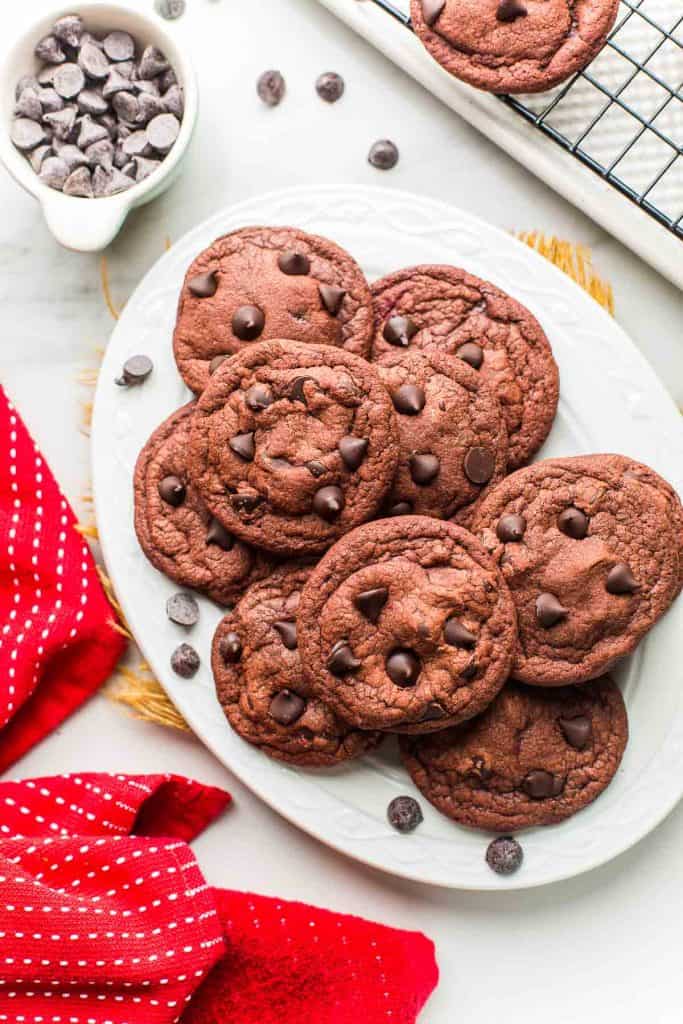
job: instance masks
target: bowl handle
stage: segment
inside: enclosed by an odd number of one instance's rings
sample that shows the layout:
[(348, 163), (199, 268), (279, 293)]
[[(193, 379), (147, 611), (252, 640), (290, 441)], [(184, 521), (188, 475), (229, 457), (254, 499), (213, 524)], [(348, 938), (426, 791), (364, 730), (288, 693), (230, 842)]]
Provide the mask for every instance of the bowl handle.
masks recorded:
[(114, 197), (93, 199), (66, 197), (56, 192), (54, 197), (43, 200), (43, 211), (47, 225), (57, 241), (68, 249), (81, 252), (97, 252), (107, 247), (117, 234), (129, 210), (128, 203)]

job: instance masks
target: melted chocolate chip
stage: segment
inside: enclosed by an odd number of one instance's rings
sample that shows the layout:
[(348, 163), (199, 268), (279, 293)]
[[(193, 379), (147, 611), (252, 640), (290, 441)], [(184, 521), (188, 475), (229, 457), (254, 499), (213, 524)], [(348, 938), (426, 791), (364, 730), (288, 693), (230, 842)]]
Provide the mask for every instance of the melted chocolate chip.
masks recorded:
[(186, 495), (186, 487), (180, 478), (174, 475), (169, 475), (161, 480), (158, 485), (158, 491), (161, 498), (165, 503), (173, 507), (179, 507), (184, 502)]
[(218, 287), (218, 280), (215, 272), (211, 271), (194, 276), (188, 283), (188, 289), (196, 298), (207, 298), (215, 295)]
[(265, 316), (262, 310), (255, 306), (246, 305), (237, 309), (232, 318), (232, 331), (237, 338), (244, 341), (252, 341), (259, 337), (263, 331), (265, 324)]
[(223, 636), (219, 644), (219, 651), (225, 664), (234, 664), (240, 660), (242, 652), (242, 646), (240, 637), (236, 632), (230, 631)]
[(320, 296), (323, 306), (331, 316), (336, 316), (339, 312), (346, 294), (345, 290), (333, 286), (321, 284), (319, 287)]
[(313, 510), (322, 518), (328, 522), (333, 522), (340, 514), (343, 511), (345, 504), (344, 496), (342, 490), (337, 486), (332, 485), (324, 487), (317, 491), (313, 498)]
[(274, 696), (270, 703), (269, 712), (270, 716), (279, 724), (285, 726), (290, 726), (300, 719), (304, 712), (306, 707), (306, 703), (298, 694), (286, 689)]
[(371, 623), (376, 624), (385, 605), (388, 599), (388, 590), (384, 587), (380, 587), (361, 592), (354, 600), (354, 605)]
[(319, 478), (325, 474), (326, 470), (324, 465), (321, 461), (313, 460), (306, 463), (306, 468), (315, 478)]
[(272, 392), (268, 386), (264, 384), (253, 384), (247, 391), (245, 397), (246, 404), (253, 412), (260, 412), (267, 408), (273, 403), (274, 399)]
[(367, 439), (354, 437), (349, 435), (342, 438), (338, 444), (338, 449), (347, 468), (352, 471), (357, 470), (365, 459), (367, 452), (369, 443)]
[(281, 254), (278, 259), (278, 265), (280, 270), (285, 274), (289, 276), (304, 276), (309, 274), (310, 270), (310, 260), (304, 254), (293, 251), (286, 251)]
[(578, 750), (583, 750), (588, 744), (592, 738), (592, 725), (590, 719), (582, 714), (571, 719), (559, 718), (558, 721), (559, 726), (567, 742), (573, 747)]
[(500, 0), (496, 13), (497, 20), (504, 23), (514, 22), (517, 18), (526, 16), (528, 12), (525, 4), (517, 0)]
[(564, 788), (564, 780), (556, 777), (551, 773), (540, 769), (529, 771), (522, 782), (521, 787), (526, 794), (533, 799), (544, 799), (550, 797), (559, 795)]
[(627, 595), (632, 594), (638, 591), (640, 587), (635, 578), (629, 565), (625, 563), (619, 563), (609, 571), (606, 582), (606, 588), (608, 592), (614, 595)]
[(413, 506), (411, 502), (407, 501), (400, 501), (386, 508), (385, 515), (391, 517), (397, 516), (410, 515), (413, 511)]
[(239, 513), (247, 513), (252, 512), (256, 509), (263, 499), (259, 494), (238, 493), (230, 496), (230, 502), (234, 510)]
[(387, 674), (394, 684), (402, 688), (412, 687), (417, 683), (421, 670), (421, 664), (419, 659), (413, 651), (399, 648), (393, 651), (386, 659), (386, 670)]
[(504, 543), (510, 543), (519, 542), (522, 540), (526, 530), (527, 524), (526, 520), (523, 516), (514, 514), (504, 514), (498, 522), (496, 529), (496, 533), (499, 540)]
[(467, 453), (464, 460), (464, 470), (466, 475), (471, 482), (477, 485), (483, 485), (489, 481), (493, 475), (495, 468), (495, 455), (489, 450), (482, 447), (472, 447)]
[(537, 620), (540, 626), (544, 628), (550, 628), (567, 618), (568, 611), (552, 593), (543, 593), (537, 598), (535, 607)]
[(573, 539), (582, 539), (586, 537), (589, 525), (589, 519), (587, 515), (577, 508), (572, 506), (564, 510), (558, 517), (558, 529), (567, 536)]
[(473, 658), (463, 669), (460, 673), (461, 678), (467, 681), (472, 680), (477, 675), (479, 666)]
[(435, 24), (442, 12), (445, 6), (445, 0), (422, 0), (422, 9), (424, 18), (427, 25), (431, 27)]
[(446, 717), (447, 713), (443, 707), (437, 703), (432, 702), (426, 707), (419, 719), (420, 723), (441, 720)]
[(466, 342), (456, 350), (456, 356), (468, 364), (475, 370), (479, 370), (483, 362), (484, 355), (482, 347), (477, 342)]
[(392, 395), (392, 399), (395, 409), (400, 413), (406, 415), (416, 415), (420, 413), (425, 406), (426, 398), (424, 391), (418, 386), (411, 384), (405, 384), (398, 388)]
[(239, 434), (229, 439), (228, 444), (230, 448), (238, 457), (247, 462), (253, 461), (255, 454), (255, 449), (254, 432), (246, 432), (248, 433)]
[(273, 627), (279, 634), (285, 648), (289, 650), (293, 650), (297, 649), (297, 632), (296, 621), (286, 620), (273, 622)]
[(350, 673), (361, 667), (361, 663), (355, 656), (350, 646), (346, 641), (342, 640), (335, 644), (331, 652), (327, 662), (327, 667), (330, 672), (337, 677), (341, 677)]
[(431, 454), (415, 454), (410, 457), (409, 464), (410, 472), (412, 480), (418, 485), (425, 486), (429, 484), (438, 476), (440, 468), (440, 463), (438, 458)]
[(234, 545), (234, 538), (220, 522), (213, 517), (209, 524), (206, 537), (206, 544), (210, 546), (213, 545), (220, 547), (223, 551), (230, 551)]
[(386, 321), (383, 331), (383, 337), (388, 343), (398, 347), (408, 347), (411, 340), (418, 331), (418, 327), (410, 318), (402, 316), (394, 316)]
[(226, 355), (218, 355), (212, 359), (209, 365), (208, 372), (211, 377), (217, 370), (226, 360), (229, 357)]
[(290, 387), (287, 396), (290, 400), (300, 402), (305, 405), (307, 404), (304, 386), (307, 381), (314, 381), (314, 378), (307, 376), (295, 378)]
[(444, 628), (444, 639), (447, 644), (457, 647), (472, 648), (476, 643), (476, 637), (457, 617), (451, 617), (446, 622)]

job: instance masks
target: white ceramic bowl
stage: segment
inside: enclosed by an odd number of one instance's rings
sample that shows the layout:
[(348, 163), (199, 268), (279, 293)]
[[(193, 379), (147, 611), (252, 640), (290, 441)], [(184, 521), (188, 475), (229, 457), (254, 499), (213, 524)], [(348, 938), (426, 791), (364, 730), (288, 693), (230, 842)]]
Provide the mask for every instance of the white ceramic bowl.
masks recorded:
[[(0, 69), (0, 159), (17, 182), (40, 202), (48, 227), (59, 242), (69, 249), (86, 252), (103, 250), (116, 236), (130, 210), (150, 201), (168, 188), (178, 174), (196, 123), (198, 107), (198, 89), (193, 67), (171, 33), (154, 17), (148, 17), (126, 4), (95, 3), (81, 4), (76, 3), (60, 7), (45, 15), (17, 40), (10, 49)], [(92, 199), (67, 196), (45, 185), (22, 154), (14, 146), (9, 135), (14, 109), (16, 84), (22, 75), (36, 72), (40, 65), (33, 52), (37, 42), (50, 31), (52, 25), (61, 15), (76, 12), (81, 15), (89, 31), (95, 32), (118, 29), (130, 32), (141, 46), (153, 44), (166, 54), (184, 90), (185, 108), (180, 133), (172, 149), (155, 171), (145, 180), (117, 195)]]

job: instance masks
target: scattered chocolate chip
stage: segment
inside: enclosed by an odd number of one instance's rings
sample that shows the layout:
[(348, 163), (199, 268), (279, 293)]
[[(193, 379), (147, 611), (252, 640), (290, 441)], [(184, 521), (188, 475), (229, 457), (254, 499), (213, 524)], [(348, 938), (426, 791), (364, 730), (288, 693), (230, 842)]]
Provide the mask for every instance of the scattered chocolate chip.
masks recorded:
[(390, 170), (396, 165), (399, 159), (399, 151), (395, 144), (389, 140), (379, 140), (372, 145), (368, 156), (368, 160), (371, 165), (378, 169), (385, 170)]
[(282, 100), (285, 94), (286, 88), (285, 80), (280, 72), (276, 70), (268, 70), (261, 74), (257, 82), (257, 93), (261, 100), (267, 105), (271, 107), (277, 106)]
[(609, 593), (615, 595), (625, 595), (632, 594), (638, 591), (640, 587), (635, 578), (629, 565), (625, 563), (619, 563), (609, 571), (606, 582), (606, 588)]
[(482, 447), (475, 446), (468, 451), (464, 460), (464, 471), (469, 480), (476, 485), (482, 485), (487, 483), (493, 475), (495, 468), (495, 456), (490, 450)]
[(580, 715), (570, 719), (559, 718), (558, 721), (559, 726), (567, 742), (573, 747), (578, 750), (583, 750), (592, 739), (592, 724), (590, 720), (587, 716)]
[(229, 440), (228, 444), (231, 450), (240, 458), (245, 461), (249, 462), (253, 461), (255, 454), (255, 448), (254, 431), (236, 435)]
[(328, 103), (334, 103), (340, 99), (344, 92), (345, 88), (345, 84), (343, 79), (338, 73), (332, 72), (327, 72), (322, 74), (317, 78), (315, 86), (317, 93), (321, 99)]
[(568, 611), (552, 593), (541, 593), (537, 599), (535, 607), (537, 620), (540, 626), (544, 628), (550, 628), (567, 618)]
[(410, 457), (409, 464), (411, 478), (416, 484), (424, 486), (429, 484), (438, 476), (440, 468), (440, 463), (438, 458), (431, 454), (415, 454)]
[(445, 7), (445, 0), (422, 0), (422, 9), (424, 18), (426, 23), (429, 27), (433, 27)]
[(104, 52), (109, 59), (116, 62), (127, 61), (134, 57), (135, 51), (135, 43), (133, 38), (129, 33), (119, 30), (115, 30), (106, 35), (102, 43)]
[(509, 513), (502, 516), (498, 522), (496, 529), (496, 533), (499, 540), (503, 543), (515, 543), (519, 542), (523, 539), (527, 525), (526, 519), (521, 515)]
[(219, 650), (224, 663), (227, 664), (232, 664), (236, 663), (240, 660), (242, 652), (242, 644), (239, 635), (233, 631), (228, 631), (221, 639), (219, 646)]
[(174, 475), (170, 475), (163, 478), (158, 485), (158, 491), (161, 498), (165, 503), (173, 507), (179, 507), (184, 502), (186, 495), (186, 487), (179, 477)]
[(523, 861), (523, 850), (517, 840), (510, 836), (495, 838), (489, 845), (486, 851), (486, 862), (495, 873), (505, 876), (515, 873), (520, 867)]
[(558, 517), (558, 529), (567, 536), (573, 539), (584, 539), (588, 533), (589, 519), (587, 515), (577, 508), (572, 506), (564, 510)]
[(141, 384), (149, 377), (153, 369), (153, 364), (151, 359), (145, 355), (135, 355), (126, 360), (123, 367), (121, 377), (116, 379), (115, 383), (121, 386), (132, 386)]
[(444, 628), (444, 639), (447, 644), (457, 647), (472, 648), (476, 645), (476, 637), (458, 618), (453, 616), (446, 621)]
[(263, 331), (265, 324), (265, 316), (262, 310), (256, 306), (246, 305), (237, 309), (232, 318), (232, 329), (235, 336), (239, 339), (245, 341), (252, 341), (259, 337)]
[(344, 508), (345, 504), (344, 496), (342, 491), (338, 486), (332, 485), (321, 488), (316, 492), (313, 498), (313, 510), (322, 518), (328, 522), (332, 522), (337, 519)]
[(184, 14), (186, 9), (186, 0), (155, 0), (154, 6), (157, 14), (166, 20), (176, 20)]
[(414, 652), (408, 649), (399, 648), (390, 653), (386, 660), (386, 672), (394, 684), (402, 688), (412, 687), (417, 683), (421, 670), (420, 660)]
[(407, 347), (412, 339), (418, 331), (418, 327), (409, 317), (399, 316), (393, 316), (386, 321), (383, 331), (383, 337), (388, 343), (398, 347)]
[(388, 804), (387, 817), (390, 824), (398, 831), (402, 833), (409, 833), (415, 830), (423, 821), (423, 816), (420, 805), (415, 799), (409, 796), (397, 796)]
[(350, 673), (361, 667), (361, 663), (355, 656), (351, 648), (347, 642), (343, 640), (335, 644), (331, 652), (327, 662), (327, 667), (330, 672), (337, 677), (341, 677)]
[(354, 471), (358, 469), (365, 459), (368, 449), (369, 443), (367, 439), (354, 437), (349, 435), (342, 438), (338, 444), (338, 449), (344, 463), (349, 470)]
[(228, 359), (228, 355), (218, 355), (211, 360), (208, 368), (209, 376), (212, 376), (224, 362)]
[(234, 545), (234, 538), (223, 525), (217, 519), (212, 518), (208, 526), (206, 537), (206, 544), (209, 546), (216, 546), (225, 551), (230, 551)]
[(324, 284), (319, 285), (319, 293), (323, 306), (331, 316), (336, 316), (339, 312), (346, 294), (345, 290), (340, 288)]
[(526, 16), (528, 12), (525, 4), (517, 0), (500, 0), (496, 13), (497, 20), (504, 23), (514, 22), (517, 18)]
[(54, 24), (52, 30), (53, 36), (60, 41), (65, 43), (72, 48), (77, 48), (81, 41), (83, 34), (83, 22), (81, 17), (77, 15), (65, 15), (58, 19)]
[(168, 598), (166, 605), (166, 612), (169, 619), (176, 624), (186, 627), (192, 627), (199, 621), (199, 606), (193, 595), (182, 592), (179, 592)]
[(278, 259), (278, 265), (280, 270), (285, 274), (291, 276), (304, 276), (309, 274), (310, 270), (310, 261), (306, 255), (291, 250), (281, 253)]
[(468, 342), (461, 345), (456, 351), (456, 356), (478, 371), (483, 363), (484, 353), (482, 348), (477, 342)]
[(188, 644), (184, 643), (176, 648), (171, 657), (171, 666), (174, 672), (182, 678), (189, 679), (195, 675), (200, 666), (200, 659), (198, 654), (194, 648)]
[(255, 384), (250, 387), (246, 393), (245, 398), (246, 405), (254, 412), (259, 412), (269, 407), (274, 401), (273, 395), (269, 387), (264, 384)]
[(293, 650), (297, 649), (297, 627), (295, 621), (287, 620), (273, 622), (273, 627), (279, 634), (284, 647), (289, 650)]
[(555, 776), (551, 773), (540, 769), (529, 771), (522, 782), (521, 787), (526, 794), (533, 799), (543, 799), (560, 794), (564, 788), (564, 780)]
[(385, 586), (364, 591), (358, 594), (354, 600), (354, 605), (371, 623), (376, 624), (385, 605), (388, 599), (388, 590)]
[(306, 708), (306, 702), (297, 694), (292, 691), (285, 689), (274, 696), (270, 703), (269, 712), (270, 716), (279, 724), (285, 726), (290, 726), (300, 719)]
[(395, 391), (392, 395), (392, 399), (395, 409), (400, 413), (406, 415), (416, 415), (420, 413), (424, 407), (426, 402), (426, 397), (422, 388), (412, 384), (404, 384)]

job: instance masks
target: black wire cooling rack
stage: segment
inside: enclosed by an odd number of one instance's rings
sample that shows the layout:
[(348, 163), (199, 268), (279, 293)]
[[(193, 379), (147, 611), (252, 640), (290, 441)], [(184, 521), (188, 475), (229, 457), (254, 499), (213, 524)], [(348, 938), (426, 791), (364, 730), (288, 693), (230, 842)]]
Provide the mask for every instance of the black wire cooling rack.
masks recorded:
[[(554, 90), (539, 95), (503, 96), (499, 99), (670, 230), (676, 236), (683, 239), (683, 3), (679, 0), (621, 0), (619, 15), (609, 39), (598, 57), (585, 69)], [(371, 0), (375, 5), (412, 31), (410, 15), (388, 0)]]

